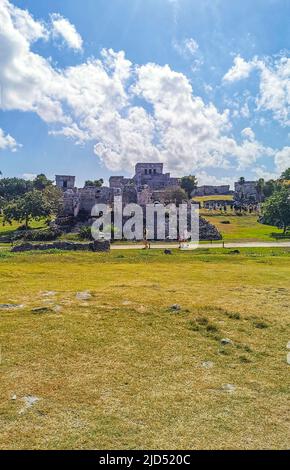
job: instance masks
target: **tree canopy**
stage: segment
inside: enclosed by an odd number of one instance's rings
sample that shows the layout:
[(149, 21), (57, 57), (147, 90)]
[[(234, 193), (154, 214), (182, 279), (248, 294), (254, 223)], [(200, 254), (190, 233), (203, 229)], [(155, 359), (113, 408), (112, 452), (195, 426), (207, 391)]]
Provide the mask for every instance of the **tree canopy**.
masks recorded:
[(281, 180), (290, 180), (290, 167), (284, 171), (281, 176)]
[(284, 234), (286, 233), (290, 225), (290, 193), (288, 189), (284, 187), (280, 187), (266, 201), (263, 208), (263, 222), (269, 225), (273, 225), (280, 228), (283, 228)]
[(53, 185), (53, 182), (47, 178), (45, 174), (39, 174), (33, 181), (22, 179), (24, 178), (4, 178), (0, 179), (0, 209), (3, 215), (3, 223), (10, 223), (14, 220), (24, 224), (27, 229), (31, 219), (38, 219), (44, 217), (50, 217), (59, 213), (63, 203), (63, 194), (60, 189)]
[(36, 177), (33, 181), (33, 188), (41, 191), (48, 187), (53, 185), (53, 182), (47, 178), (45, 174), (40, 174), (36, 176)]
[(103, 186), (104, 180), (102, 179), (98, 179), (100, 180), (87, 180), (85, 183), (85, 188), (88, 187), (95, 187), (99, 188)]
[(188, 196), (185, 190), (181, 188), (169, 188), (171, 189), (167, 189), (165, 192), (166, 199), (168, 203), (173, 203), (178, 204), (176, 205), (182, 204), (183, 201), (187, 201), (188, 200)]
[(27, 193), (22, 197), (15, 200), (9, 203), (5, 206), (3, 211), (4, 219), (4, 223), (6, 222), (10, 223), (14, 220), (21, 223), (24, 222), (26, 229), (27, 229), (29, 225), (29, 221), (33, 218), (37, 219), (49, 216), (51, 212), (51, 208), (47, 199), (41, 191), (34, 190)]
[(6, 178), (0, 179), (0, 195), (4, 200), (9, 201), (22, 196), (33, 189), (33, 181), (27, 181), (21, 178), (13, 178)]
[(195, 176), (191, 175), (187, 175), (189, 176), (184, 176), (181, 180), (181, 187), (187, 194), (188, 198), (191, 198), (191, 195), (193, 191), (197, 186), (198, 182)]

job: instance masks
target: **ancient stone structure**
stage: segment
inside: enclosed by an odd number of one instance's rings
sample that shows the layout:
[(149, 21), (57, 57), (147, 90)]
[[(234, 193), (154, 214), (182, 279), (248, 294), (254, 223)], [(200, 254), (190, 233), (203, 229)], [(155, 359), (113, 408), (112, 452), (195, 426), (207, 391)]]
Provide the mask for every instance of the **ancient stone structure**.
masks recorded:
[(138, 163), (135, 168), (135, 175), (131, 178), (126, 178), (122, 176), (111, 176), (109, 183), (109, 187), (103, 187), (99, 188), (95, 187), (75, 188), (75, 177), (71, 176), (56, 176), (56, 185), (64, 191), (63, 216), (71, 216), (76, 217), (81, 213), (86, 213), (88, 216), (95, 204), (112, 204), (115, 196), (122, 196), (123, 204), (136, 203), (143, 205), (155, 202), (157, 198), (163, 200), (162, 194), (166, 189), (174, 187), (180, 187), (180, 179), (171, 177), (170, 173), (163, 173), (163, 163)]
[(259, 196), (257, 188), (257, 182), (255, 181), (240, 181), (235, 183), (235, 202), (239, 204), (245, 203), (246, 204), (253, 203), (257, 203), (259, 200)]
[(170, 173), (163, 173), (163, 163), (138, 163), (135, 168), (135, 175), (133, 179), (134, 183), (139, 191), (144, 185), (148, 186), (153, 190), (159, 190), (164, 189), (170, 187), (180, 187), (180, 179), (171, 177)]
[(57, 175), (56, 178), (56, 186), (61, 189), (65, 191), (68, 189), (73, 189), (75, 186), (75, 176), (69, 176)]
[(72, 251), (85, 251), (102, 252), (106, 252), (110, 250), (110, 241), (95, 241), (90, 243), (81, 243), (63, 242), (59, 242), (36, 244), (27, 243), (14, 246), (11, 250), (11, 252), (16, 252), (39, 251), (43, 251), (57, 249), (55, 250)]
[(192, 196), (203, 196), (222, 195), (226, 195), (231, 193), (230, 189), (230, 185), (213, 186), (207, 185), (203, 185), (205, 186), (200, 186), (195, 189), (192, 193)]
[[(135, 170), (135, 175), (131, 178), (126, 178), (122, 176), (112, 176), (109, 181), (109, 187), (103, 187), (99, 188), (95, 187), (75, 188), (75, 178), (70, 176), (56, 176), (56, 185), (63, 190), (64, 195), (63, 208), (63, 212), (58, 219), (57, 225), (65, 225), (67, 220), (71, 219), (75, 221), (74, 225), (79, 229), (79, 224), (89, 224), (91, 215), (92, 208), (97, 204), (108, 204), (112, 206), (114, 201), (115, 196), (122, 196), (123, 205), (131, 203), (136, 203), (144, 207), (148, 204), (156, 203), (167, 204), (168, 189), (173, 188), (180, 188), (181, 179), (177, 178), (171, 177), (170, 173), (164, 173), (162, 163), (137, 163)], [(216, 228), (201, 217), (200, 222), (200, 240), (217, 240), (221, 239), (221, 235)], [(230, 186), (204, 186), (198, 189), (204, 194), (226, 194), (230, 192)], [(75, 249), (74, 247), (63, 248), (66, 249)], [(189, 204), (189, 214), (190, 212), (190, 202)], [(76, 249), (85, 249), (81, 247)]]

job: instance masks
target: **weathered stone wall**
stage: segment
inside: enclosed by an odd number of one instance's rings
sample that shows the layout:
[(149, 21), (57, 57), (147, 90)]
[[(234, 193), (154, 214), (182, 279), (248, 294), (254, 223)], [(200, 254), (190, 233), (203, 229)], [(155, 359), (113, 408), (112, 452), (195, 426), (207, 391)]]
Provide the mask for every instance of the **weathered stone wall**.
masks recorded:
[(84, 251), (105, 252), (110, 250), (110, 242), (104, 241), (99, 242), (95, 241), (91, 243), (82, 243), (60, 242), (48, 243), (38, 244), (34, 244), (28, 243), (14, 246), (11, 250), (11, 252), (16, 252), (39, 251), (44, 251), (56, 249), (56, 250), (71, 251)]
[(150, 187), (146, 185), (142, 187), (141, 188), (139, 192), (138, 190), (137, 197), (137, 203), (142, 206), (146, 206), (148, 204), (152, 203), (153, 193)]
[(209, 185), (203, 185), (205, 186), (200, 186), (195, 189), (192, 194), (194, 198), (194, 196), (202, 196), (221, 195), (225, 195), (230, 193), (230, 185), (213, 186)]
[(126, 185), (133, 184), (135, 184), (134, 183), (133, 179), (122, 177), (124, 176), (111, 176), (109, 180), (109, 184), (111, 189), (115, 188), (119, 188), (123, 189)]
[(245, 202), (246, 203), (253, 202), (257, 202), (259, 197), (257, 190), (257, 182), (255, 181), (245, 181), (244, 183), (238, 182), (235, 183), (235, 201), (239, 203)]
[(60, 175), (56, 175), (56, 186), (61, 189), (63, 190), (72, 189), (75, 187), (75, 176)]

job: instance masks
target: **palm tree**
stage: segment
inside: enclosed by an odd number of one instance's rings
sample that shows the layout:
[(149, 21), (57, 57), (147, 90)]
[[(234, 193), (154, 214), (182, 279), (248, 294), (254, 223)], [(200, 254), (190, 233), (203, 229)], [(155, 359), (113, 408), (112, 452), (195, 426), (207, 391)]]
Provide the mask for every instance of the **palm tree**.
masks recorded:
[(259, 202), (262, 202), (264, 196), (265, 180), (262, 178), (260, 178), (257, 183), (256, 185), (257, 195), (258, 193), (258, 198)]

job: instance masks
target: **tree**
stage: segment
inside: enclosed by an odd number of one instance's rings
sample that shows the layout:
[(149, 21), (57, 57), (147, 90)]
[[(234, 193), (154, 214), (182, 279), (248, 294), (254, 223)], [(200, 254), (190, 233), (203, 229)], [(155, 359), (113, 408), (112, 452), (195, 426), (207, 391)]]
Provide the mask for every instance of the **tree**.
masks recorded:
[(50, 186), (52, 186), (53, 182), (46, 177), (46, 175), (42, 174), (40, 174), (36, 176), (36, 177), (33, 181), (33, 188), (41, 191)]
[(180, 188), (170, 188), (165, 191), (165, 198), (168, 203), (174, 203), (178, 205), (188, 200), (188, 196), (184, 189)]
[(98, 188), (102, 187), (103, 183), (104, 183), (103, 179), (98, 179), (100, 180), (87, 180), (85, 183), (85, 188), (88, 187), (94, 187)]
[(4, 200), (9, 201), (22, 196), (33, 189), (33, 183), (20, 178), (4, 178), (0, 180), (0, 195)]
[(290, 180), (290, 168), (289, 168), (285, 170), (282, 174), (280, 179), (284, 181), (286, 180)]
[(197, 186), (198, 182), (195, 176), (191, 175), (187, 176), (184, 176), (181, 180), (181, 187), (187, 194), (189, 199), (190, 198), (193, 191)]
[(268, 225), (273, 225), (280, 228), (283, 228), (284, 234), (286, 233), (288, 228), (290, 225), (290, 194), (288, 188), (282, 187), (276, 190), (272, 196), (268, 198), (263, 208), (263, 222)]
[(9, 203), (5, 206), (3, 211), (4, 219), (4, 223), (6, 222), (10, 223), (14, 220), (21, 223), (24, 222), (27, 230), (29, 226), (29, 221), (33, 218), (38, 219), (42, 217), (47, 217), (51, 214), (52, 210), (50, 205), (46, 197), (41, 191), (34, 190), (15, 200)]
[(240, 177), (239, 182), (240, 185), (244, 185), (245, 183), (245, 178), (244, 177)]
[(265, 180), (262, 178), (260, 178), (257, 183), (256, 186), (257, 193), (259, 202), (263, 202), (262, 201), (264, 197)]
[(49, 215), (55, 215), (59, 213), (62, 208), (63, 204), (63, 193), (61, 189), (57, 187), (52, 185), (48, 185), (42, 192), (45, 202), (46, 200), (46, 205), (49, 207), (50, 213)]
[(270, 180), (266, 182), (265, 183), (264, 188), (263, 190), (265, 198), (267, 198), (273, 195), (273, 194), (277, 188), (277, 182), (274, 180)]

